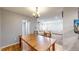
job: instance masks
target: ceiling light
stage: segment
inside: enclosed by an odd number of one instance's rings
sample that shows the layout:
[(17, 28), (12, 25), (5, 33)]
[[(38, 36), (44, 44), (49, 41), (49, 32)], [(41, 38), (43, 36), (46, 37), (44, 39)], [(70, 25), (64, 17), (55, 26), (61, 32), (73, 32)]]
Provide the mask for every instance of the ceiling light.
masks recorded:
[(40, 16), (38, 9), (38, 7), (35, 8), (37, 9), (33, 12), (33, 16), (36, 18), (39, 18)]

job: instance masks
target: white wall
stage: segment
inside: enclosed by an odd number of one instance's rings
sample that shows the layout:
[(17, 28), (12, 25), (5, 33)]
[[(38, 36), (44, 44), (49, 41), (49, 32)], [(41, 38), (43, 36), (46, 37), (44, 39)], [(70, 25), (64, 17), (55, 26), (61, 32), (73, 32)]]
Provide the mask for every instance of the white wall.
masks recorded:
[(73, 30), (73, 21), (74, 19), (78, 19), (78, 8), (74, 7), (76, 8), (69, 7), (71, 8), (64, 8), (64, 20), (63, 18), (64, 22), (64, 32), (67, 32), (71, 30), (72, 28)]
[(0, 48), (1, 46), (1, 8), (0, 10)]
[(1, 47), (6, 46), (10, 44), (12, 44), (20, 41), (18, 39), (19, 34), (20, 36), (22, 32), (21, 24), (22, 26), (22, 20), (27, 19), (27, 17), (14, 13), (6, 10), (3, 10), (2, 13), (2, 24), (1, 25), (2, 29), (1, 27), (2, 31), (2, 43)]
[(68, 7), (64, 8), (64, 12), (63, 23), (64, 37), (63, 35), (63, 46), (65, 50), (70, 50), (74, 43), (77, 39), (77, 34), (74, 33), (74, 29), (73, 24), (74, 19), (78, 19), (78, 8), (74, 7), (76, 8), (72, 7), (74, 8), (70, 7), (72, 8), (66, 8)]

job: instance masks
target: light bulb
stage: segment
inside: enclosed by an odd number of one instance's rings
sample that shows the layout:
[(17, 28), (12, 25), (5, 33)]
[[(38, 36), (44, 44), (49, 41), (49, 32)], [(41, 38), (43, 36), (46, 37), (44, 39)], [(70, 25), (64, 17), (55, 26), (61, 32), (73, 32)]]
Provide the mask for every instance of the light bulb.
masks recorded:
[(35, 16), (35, 13), (33, 13), (33, 16)]

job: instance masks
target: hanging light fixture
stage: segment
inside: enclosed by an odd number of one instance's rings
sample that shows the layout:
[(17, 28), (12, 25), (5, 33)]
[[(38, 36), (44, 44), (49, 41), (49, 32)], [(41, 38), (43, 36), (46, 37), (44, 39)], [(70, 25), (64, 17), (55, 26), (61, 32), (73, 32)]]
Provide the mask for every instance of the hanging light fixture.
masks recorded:
[(38, 7), (34, 8), (36, 9), (34, 13), (33, 11), (33, 15), (35, 18), (39, 18), (40, 16), (38, 9)]

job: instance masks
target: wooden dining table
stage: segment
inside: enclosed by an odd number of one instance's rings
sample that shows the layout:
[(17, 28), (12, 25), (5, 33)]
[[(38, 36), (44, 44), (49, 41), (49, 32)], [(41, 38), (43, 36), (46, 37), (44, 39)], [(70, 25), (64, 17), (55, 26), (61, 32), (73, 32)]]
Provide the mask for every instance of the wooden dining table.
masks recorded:
[(20, 37), (21, 45), (22, 50), (23, 49), (22, 45), (23, 47), (22, 43), (23, 45), (22, 41), (26, 43), (28, 45), (33, 49), (37, 51), (45, 51), (49, 50), (50, 52), (50, 47), (52, 47), (52, 50), (55, 51), (55, 45), (56, 39), (54, 39), (40, 35), (30, 34), (29, 35), (25, 36), (27, 35), (23, 35)]

